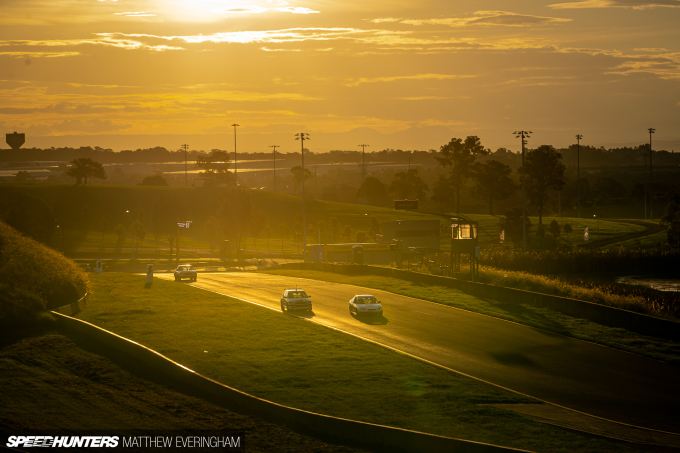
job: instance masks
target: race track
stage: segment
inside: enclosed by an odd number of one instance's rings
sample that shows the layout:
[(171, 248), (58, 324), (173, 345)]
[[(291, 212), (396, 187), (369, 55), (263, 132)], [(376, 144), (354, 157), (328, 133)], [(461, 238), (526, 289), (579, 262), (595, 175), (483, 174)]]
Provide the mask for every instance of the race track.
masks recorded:
[[(296, 287), (304, 289), (312, 296), (313, 314), (309, 315), (315, 322), (347, 331), (483, 380), (574, 410), (623, 423), (680, 434), (680, 367), (491, 317), (386, 292), (347, 285), (266, 274), (246, 273), (201, 273), (193, 286), (240, 298), (279, 310), (282, 290)], [(384, 317), (373, 320), (353, 318), (348, 311), (348, 300), (356, 294), (373, 294), (384, 303)], [(156, 274), (161, 278), (172, 279), (172, 274)]]

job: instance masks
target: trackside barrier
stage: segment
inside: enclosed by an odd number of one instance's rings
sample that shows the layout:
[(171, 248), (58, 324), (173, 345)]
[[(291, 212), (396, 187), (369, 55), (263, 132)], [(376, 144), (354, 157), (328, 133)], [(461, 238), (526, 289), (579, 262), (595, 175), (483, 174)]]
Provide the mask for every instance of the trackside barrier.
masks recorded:
[(75, 302), (70, 304), (59, 307), (53, 310), (59, 313), (69, 316), (74, 315), (84, 309), (84, 307), (88, 305), (89, 295), (87, 292), (82, 298)]
[(361, 444), (388, 448), (392, 451), (419, 453), (423, 452), (442, 453), (480, 453), (525, 452), (527, 451), (462, 440), (391, 427), (343, 419), (309, 412), (285, 406), (255, 397), (205, 377), (140, 344), (88, 323), (62, 314), (53, 312), (64, 328), (81, 333), (125, 355), (137, 365), (149, 372), (173, 379), (181, 388), (198, 392), (218, 404), (236, 411), (247, 413), (306, 432)]
[(435, 285), (453, 288), (478, 297), (517, 303), (524, 303), (557, 311), (571, 316), (588, 319), (594, 322), (614, 327), (618, 327), (644, 334), (680, 342), (680, 323), (670, 320), (651, 316), (591, 302), (511, 288), (467, 281), (453, 278), (366, 265), (337, 264), (327, 263), (289, 263), (280, 265), (279, 268), (294, 270), (313, 270), (337, 273), (347, 275), (375, 275), (400, 279), (430, 285)]

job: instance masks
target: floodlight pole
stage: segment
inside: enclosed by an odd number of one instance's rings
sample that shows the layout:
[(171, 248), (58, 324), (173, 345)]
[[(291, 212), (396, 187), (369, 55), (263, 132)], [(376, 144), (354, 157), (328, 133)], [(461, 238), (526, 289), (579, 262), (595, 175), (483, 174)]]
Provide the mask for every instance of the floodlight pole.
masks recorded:
[(578, 218), (582, 217), (581, 216), (580, 193), (580, 140), (583, 138), (581, 134), (576, 135), (577, 143), (577, 189), (578, 211)]
[(652, 146), (652, 134), (656, 132), (654, 128), (649, 128), (650, 141), (649, 145), (650, 161), (649, 159), (650, 167), (650, 219), (653, 219), (653, 209), (654, 195), (652, 177), (653, 179), (652, 164), (652, 153), (653, 155)]
[(185, 186), (188, 186), (188, 179), (187, 160), (187, 150), (189, 145), (188, 144), (185, 144), (181, 145), (181, 148), (184, 149), (185, 157)]
[(301, 141), (302, 172), (302, 183), (303, 205), (303, 262), (307, 262), (306, 237), (306, 232), (307, 228), (306, 223), (306, 208), (305, 185), (305, 177), (304, 154), (304, 141), (309, 139), (309, 134), (302, 132), (296, 135), (296, 139)]
[(365, 165), (365, 147), (369, 146), (371, 145), (363, 144), (357, 145), (361, 147), (362, 147), (362, 185), (365, 181), (366, 176)]
[(523, 130), (514, 132), (517, 138), (521, 137), (522, 151), (522, 207), (523, 211), (522, 216), (523, 249), (523, 253), (526, 253), (526, 200), (525, 177), (525, 144), (527, 144), (526, 138), (530, 138), (531, 131), (525, 131)]
[(276, 148), (281, 146), (277, 145), (271, 145), (268, 147), (272, 147), (273, 148), (274, 166), (274, 192), (276, 192)]
[(234, 158), (235, 176), (235, 181), (236, 185), (238, 185), (237, 180), (237, 152), (236, 133), (236, 127), (240, 127), (239, 126), (238, 124), (231, 124), (234, 128), (234, 149), (235, 155), (234, 153), (235, 159)]

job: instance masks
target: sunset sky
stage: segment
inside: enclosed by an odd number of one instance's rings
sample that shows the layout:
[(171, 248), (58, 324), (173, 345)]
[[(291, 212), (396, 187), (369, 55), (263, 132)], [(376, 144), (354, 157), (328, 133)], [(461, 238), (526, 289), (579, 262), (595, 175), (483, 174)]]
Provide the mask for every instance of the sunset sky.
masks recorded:
[(0, 0), (0, 122), (5, 132), (26, 132), (28, 146), (83, 145), (77, 136), (88, 135), (87, 144), (132, 149), (153, 143), (177, 149), (185, 136), (199, 140), (202, 147), (232, 148), (230, 124), (239, 123), (243, 150), (259, 150), (268, 143), (294, 148), (293, 133), (312, 132), (311, 150), (355, 149), (360, 140), (371, 141), (372, 150), (393, 147), (436, 148), (449, 138), (477, 134), (485, 146), (519, 148), (512, 132), (518, 129), (533, 130), (532, 143), (568, 146), (576, 133), (584, 134), (584, 142), (592, 145), (645, 142), (649, 126), (657, 129), (656, 139), (668, 142), (680, 140), (680, 0), (558, 0), (552, 1), (356, 0), (333, 1), (251, 0)]

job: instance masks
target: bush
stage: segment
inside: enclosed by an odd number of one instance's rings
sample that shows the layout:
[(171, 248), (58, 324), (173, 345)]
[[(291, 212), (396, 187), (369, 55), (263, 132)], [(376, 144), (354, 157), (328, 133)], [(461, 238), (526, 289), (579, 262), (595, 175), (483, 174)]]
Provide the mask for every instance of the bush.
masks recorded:
[(92, 288), (86, 273), (72, 261), (61, 254), (22, 235), (5, 223), (0, 221), (0, 319), (6, 320), (18, 318), (27, 319), (46, 309), (53, 309), (76, 301)]

